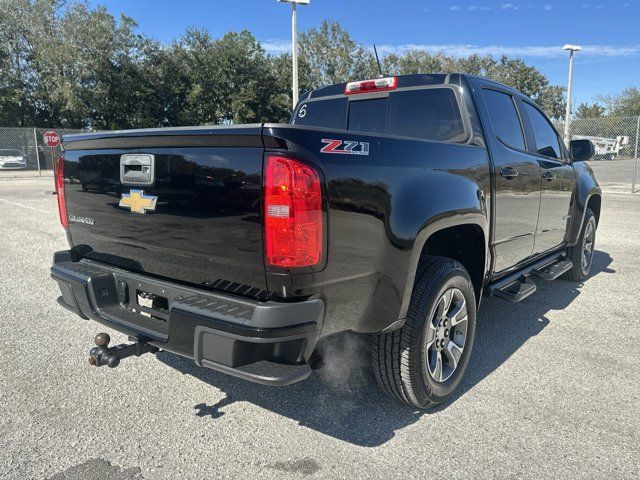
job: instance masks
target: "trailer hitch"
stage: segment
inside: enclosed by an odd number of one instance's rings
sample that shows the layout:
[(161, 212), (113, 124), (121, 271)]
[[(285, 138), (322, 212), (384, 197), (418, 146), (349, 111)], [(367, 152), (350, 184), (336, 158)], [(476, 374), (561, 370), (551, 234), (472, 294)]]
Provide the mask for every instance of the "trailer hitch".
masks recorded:
[(117, 367), (122, 359), (132, 356), (140, 356), (146, 353), (157, 353), (160, 349), (134, 338), (130, 337), (129, 340), (135, 342), (130, 344), (120, 344), (109, 348), (110, 336), (106, 333), (99, 333), (94, 340), (96, 347), (93, 347), (90, 351), (89, 364), (99, 367), (107, 364), (111, 368)]

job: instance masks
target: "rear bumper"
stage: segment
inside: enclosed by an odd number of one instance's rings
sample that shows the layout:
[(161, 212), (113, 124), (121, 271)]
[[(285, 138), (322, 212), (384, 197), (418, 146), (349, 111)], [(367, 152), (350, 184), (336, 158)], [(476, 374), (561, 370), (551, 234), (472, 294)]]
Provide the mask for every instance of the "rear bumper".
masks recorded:
[[(86, 260), (74, 262), (69, 251), (55, 253), (50, 275), (58, 283), (62, 295), (58, 300), (61, 305), (85, 319), (92, 319), (116, 330), (158, 347), (193, 359), (196, 364), (259, 383), (274, 385), (287, 385), (307, 378), (311, 371), (307, 363), (314, 349), (321, 329), (325, 304), (320, 300), (310, 300), (296, 303), (260, 302), (190, 288)], [(167, 301), (159, 308), (148, 308), (137, 304), (138, 292), (150, 293)]]

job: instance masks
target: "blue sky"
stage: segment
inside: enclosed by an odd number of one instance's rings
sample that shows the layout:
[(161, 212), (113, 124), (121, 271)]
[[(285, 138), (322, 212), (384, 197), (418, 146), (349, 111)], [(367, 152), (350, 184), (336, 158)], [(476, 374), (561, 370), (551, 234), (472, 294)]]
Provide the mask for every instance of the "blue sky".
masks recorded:
[[(585, 49), (576, 55), (574, 85), (576, 102), (593, 101), (597, 95), (618, 93), (626, 87), (640, 86), (640, 0), (547, 0), (540, 2), (512, 0), (432, 1), (428, 0), (311, 0), (311, 5), (299, 8), (299, 30), (318, 26), (323, 19), (337, 20), (343, 24), (359, 43), (380, 45), (383, 52), (400, 51), (415, 47), (452, 55), (467, 55), (471, 53), (518, 56), (539, 68), (555, 84), (565, 85), (567, 73), (567, 54), (560, 49), (566, 43), (581, 45)], [(91, 0), (92, 4), (104, 4), (112, 14), (124, 13), (138, 21), (140, 32), (166, 42), (178, 37), (189, 27), (203, 28), (218, 37), (228, 31), (250, 30), (269, 51), (276, 52), (290, 48), (290, 7), (275, 0), (182, 0), (178, 2), (162, 0)]]

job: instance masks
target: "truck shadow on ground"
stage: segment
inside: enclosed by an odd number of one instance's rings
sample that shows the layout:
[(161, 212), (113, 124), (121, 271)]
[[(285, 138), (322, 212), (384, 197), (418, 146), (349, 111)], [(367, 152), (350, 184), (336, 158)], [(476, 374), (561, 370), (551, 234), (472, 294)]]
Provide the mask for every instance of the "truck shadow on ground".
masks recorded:
[[(329, 337), (319, 345), (325, 358), (324, 365), (305, 381), (288, 387), (268, 387), (251, 383), (197, 366), (190, 360), (164, 352), (158, 354), (158, 358), (169, 366), (210, 384), (226, 393), (226, 397), (214, 404), (201, 403), (194, 406), (194, 415), (215, 420), (224, 415), (223, 408), (237, 401), (246, 401), (295, 420), (301, 425), (355, 445), (370, 447), (381, 445), (393, 438), (395, 432), (417, 421), (422, 415), (435, 413), (445, 409), (499, 367), (530, 338), (539, 334), (549, 323), (547, 315), (551, 310), (563, 310), (580, 295), (580, 284), (559, 280), (554, 282), (537, 281), (538, 289), (534, 295), (521, 303), (513, 304), (494, 298), (484, 299), (479, 313), (474, 351), (464, 380), (452, 400), (433, 410), (423, 411), (404, 406), (386, 396), (375, 384), (371, 376), (366, 335), (343, 334)], [(595, 251), (591, 275), (616, 272), (609, 268), (612, 259), (607, 253)]]

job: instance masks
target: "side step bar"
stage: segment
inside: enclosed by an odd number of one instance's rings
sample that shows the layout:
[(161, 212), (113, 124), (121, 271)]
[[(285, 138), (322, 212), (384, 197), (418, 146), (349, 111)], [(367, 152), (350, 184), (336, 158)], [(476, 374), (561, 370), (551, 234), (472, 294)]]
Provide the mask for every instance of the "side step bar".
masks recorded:
[(521, 278), (507, 285), (500, 289), (495, 291), (495, 296), (514, 303), (519, 302), (523, 300), (535, 292), (537, 288), (535, 284), (530, 279), (523, 275)]
[(559, 258), (558, 261), (544, 267), (532, 270), (533, 275), (547, 281), (551, 281), (556, 279), (566, 272), (570, 270), (573, 266), (572, 260)]
[(570, 260), (565, 257), (564, 252), (557, 252), (542, 259), (487, 286), (486, 291), (487, 296), (495, 296), (511, 302), (520, 302), (532, 294), (536, 291), (536, 284), (528, 277), (532, 275), (546, 281), (551, 281), (556, 279), (564, 273), (572, 268), (573, 264)]

